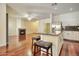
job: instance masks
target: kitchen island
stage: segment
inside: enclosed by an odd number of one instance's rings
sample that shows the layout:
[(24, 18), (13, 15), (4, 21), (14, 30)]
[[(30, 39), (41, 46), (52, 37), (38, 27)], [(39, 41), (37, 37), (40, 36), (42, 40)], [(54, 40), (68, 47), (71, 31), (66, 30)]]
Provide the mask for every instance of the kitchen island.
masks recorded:
[(41, 36), (41, 40), (47, 41), (48, 42), (52, 42), (53, 45), (52, 46), (53, 54), (52, 52), (53, 56), (59, 56), (63, 43), (63, 37), (62, 33), (55, 34), (49, 33), (48, 34), (44, 33), (33, 33)]

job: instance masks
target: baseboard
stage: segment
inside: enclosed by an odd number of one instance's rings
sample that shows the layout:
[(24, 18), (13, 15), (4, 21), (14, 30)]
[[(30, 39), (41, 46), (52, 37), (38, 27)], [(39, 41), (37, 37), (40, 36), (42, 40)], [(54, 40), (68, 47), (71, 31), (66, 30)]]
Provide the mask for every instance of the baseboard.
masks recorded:
[(79, 43), (79, 41), (74, 40), (64, 39), (64, 41), (67, 41)]
[(10, 35), (7, 37), (17, 37), (19, 35)]
[(6, 46), (6, 41), (5, 44), (0, 44), (0, 47), (2, 47)]

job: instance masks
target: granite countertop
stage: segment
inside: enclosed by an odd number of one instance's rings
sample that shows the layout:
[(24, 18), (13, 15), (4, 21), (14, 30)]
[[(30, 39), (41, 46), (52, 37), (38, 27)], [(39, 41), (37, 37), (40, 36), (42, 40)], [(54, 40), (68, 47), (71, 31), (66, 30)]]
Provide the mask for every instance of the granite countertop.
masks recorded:
[(45, 35), (50, 35), (55, 36), (59, 36), (62, 32), (58, 33), (32, 33), (34, 34)]

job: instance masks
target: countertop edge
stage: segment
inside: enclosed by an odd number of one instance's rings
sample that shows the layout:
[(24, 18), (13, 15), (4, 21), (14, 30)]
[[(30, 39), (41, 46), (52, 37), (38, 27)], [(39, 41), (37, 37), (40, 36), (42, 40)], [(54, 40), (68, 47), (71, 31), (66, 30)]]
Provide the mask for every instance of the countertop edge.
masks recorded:
[(45, 35), (57, 36), (58, 36), (63, 32), (57, 34), (47, 33), (31, 33), (34, 34)]

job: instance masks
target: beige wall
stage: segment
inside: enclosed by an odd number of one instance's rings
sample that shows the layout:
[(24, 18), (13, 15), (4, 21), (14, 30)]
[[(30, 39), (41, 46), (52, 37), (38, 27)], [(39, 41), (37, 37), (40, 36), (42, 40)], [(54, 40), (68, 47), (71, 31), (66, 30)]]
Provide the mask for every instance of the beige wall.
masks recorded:
[(44, 19), (36, 21), (27, 21), (27, 19), (23, 19), (22, 22), (22, 27), (26, 28), (26, 32), (27, 34), (32, 33), (37, 33), (35, 32), (39, 33), (37, 32), (42, 33), (46, 32), (45, 31), (45, 25), (46, 23), (50, 23), (51, 19), (50, 21), (50, 18), (46, 18), (48, 19)]
[[(43, 33), (45, 33), (45, 25), (46, 23), (50, 23), (51, 19), (49, 18), (45, 19), (43, 19), (39, 20), (39, 25), (38, 32)], [(50, 27), (50, 29), (51, 29), (51, 28)]]
[(18, 36), (18, 29), (21, 28), (22, 28), (21, 23), (21, 17), (19, 17), (18, 13), (13, 9), (11, 7), (7, 6), (8, 19), (8, 27), (9, 25), (8, 30), (8, 35), (11, 36)]
[[(8, 12), (10, 17), (9, 17), (9, 20), (12, 25), (9, 24), (9, 35), (18, 35), (18, 28), (26, 28), (26, 32), (28, 35), (29, 33), (34, 33), (34, 32), (42, 32), (42, 33), (45, 32), (44, 30), (45, 30), (45, 25), (46, 23), (50, 23), (50, 18), (44, 19), (38, 21), (32, 21), (32, 22), (31, 21), (27, 21), (27, 19), (22, 19), (17, 16), (17, 12), (8, 6), (7, 6), (7, 11)], [(17, 16), (17, 17), (16, 16)], [(12, 18), (12, 19), (11, 19)], [(12, 22), (11, 22), (12, 21)]]
[(27, 34), (34, 33), (38, 32), (39, 22), (40, 21), (32, 21), (22, 20), (22, 27), (26, 28), (26, 32)]
[(5, 46), (6, 44), (6, 4), (1, 4), (0, 2), (0, 46)]

